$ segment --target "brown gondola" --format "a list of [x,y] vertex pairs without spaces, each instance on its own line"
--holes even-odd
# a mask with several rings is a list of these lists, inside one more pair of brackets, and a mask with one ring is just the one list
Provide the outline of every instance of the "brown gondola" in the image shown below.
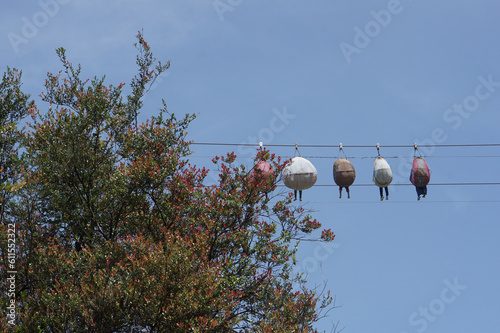
[[335,182],[339,187],[339,197],[342,198],[342,189],[345,188],[349,199],[350,197],[350,193],[349,188],[353,183],[356,177],[355,169],[351,162],[347,158],[344,152],[341,143],[340,146],[340,152],[344,153],[345,158],[338,158],[335,162],[333,166],[333,177]]

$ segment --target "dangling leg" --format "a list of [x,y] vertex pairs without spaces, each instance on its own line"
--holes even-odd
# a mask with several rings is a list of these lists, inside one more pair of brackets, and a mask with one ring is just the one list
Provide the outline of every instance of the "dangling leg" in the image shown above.
[[346,187],[346,191],[348,195],[348,199],[350,199],[350,194],[349,187]]
[[387,200],[388,200],[389,192],[388,187],[385,187],[386,199]]
[[423,189],[422,194],[423,192],[423,198],[425,198],[427,194],[427,186],[424,186]]
[[294,190],[294,199],[296,202],[297,198],[297,190]]
[[302,190],[299,190],[300,201],[302,201]]
[[423,188],[421,187],[416,187],[417,194],[418,196],[418,200],[422,199],[421,198],[422,193],[423,195]]
[[339,195],[340,193],[339,198],[342,198],[342,188],[343,187],[339,186]]
[[383,188],[381,187],[379,187],[380,196],[380,200],[383,201],[384,198],[383,193]]

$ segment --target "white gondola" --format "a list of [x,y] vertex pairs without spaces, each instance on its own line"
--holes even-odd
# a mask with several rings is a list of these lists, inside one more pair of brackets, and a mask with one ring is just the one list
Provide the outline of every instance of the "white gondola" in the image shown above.
[[289,188],[294,190],[295,198],[297,200],[297,190],[300,194],[300,200],[302,200],[302,191],[310,188],[316,183],[317,179],[317,170],[311,162],[304,158],[297,156],[292,159],[287,165],[284,169],[282,173],[282,178],[285,185]]
[[393,173],[391,168],[388,162],[384,158],[379,156],[375,159],[374,164],[373,180],[374,184],[380,188],[380,196],[382,201],[384,198],[383,193],[383,189],[385,189],[386,199],[387,201],[389,194],[388,187],[391,183],[393,179]]

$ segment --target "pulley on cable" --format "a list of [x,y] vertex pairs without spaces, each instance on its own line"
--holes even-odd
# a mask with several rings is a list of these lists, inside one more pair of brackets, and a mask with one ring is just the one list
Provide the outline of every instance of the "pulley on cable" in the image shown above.
[[384,198],[383,189],[385,189],[386,199],[387,201],[389,194],[388,187],[393,179],[393,175],[392,170],[389,164],[380,154],[380,146],[378,142],[376,146],[378,154],[379,155],[375,158],[374,165],[373,180],[374,184],[378,186],[380,194],[381,202]]
[[[294,190],[294,195],[295,201],[297,198],[297,191],[299,191],[300,200],[302,201],[302,191],[310,188],[316,183],[317,177],[317,171],[313,164],[308,160],[300,156],[298,148],[298,143],[295,146],[295,154],[293,159],[287,164],[283,170],[282,175],[283,181],[285,185],[289,188]],[[295,156],[298,154],[299,156]]]
[[[351,162],[348,160],[341,143],[340,142],[339,149],[339,155],[338,159],[334,162],[333,169],[333,176],[335,183],[339,186],[339,190],[340,198],[342,198],[342,188],[346,187],[346,191],[348,195],[348,198],[350,198],[349,186],[352,185],[356,177],[355,169]],[[342,152],[345,158],[340,158],[340,153]]]
[[[262,181],[266,182],[264,187],[266,188],[274,182],[275,176],[274,171],[271,166],[266,160],[269,155],[268,153],[266,157],[265,152],[269,153],[263,149],[263,143],[261,142],[259,143],[260,149],[259,153],[260,159],[254,166],[251,173],[251,177],[253,181],[258,182]],[[265,190],[264,192],[267,200],[269,190]]]
[[[416,142],[414,145],[414,157],[410,176],[410,180],[412,184],[416,187],[416,191],[418,196],[419,201],[421,197],[425,198],[427,194],[427,185],[430,180],[430,170],[426,162],[422,156],[419,151]],[[418,151],[419,156],[416,155]]]

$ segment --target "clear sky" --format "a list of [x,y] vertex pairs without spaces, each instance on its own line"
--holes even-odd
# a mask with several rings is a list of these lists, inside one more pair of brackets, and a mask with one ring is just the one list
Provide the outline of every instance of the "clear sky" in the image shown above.
[[[338,145],[341,141],[357,172],[356,184],[371,184],[376,142],[394,170],[394,184],[409,184],[409,164],[413,155],[412,145],[500,143],[499,131],[500,85],[500,2],[492,0],[340,0],[332,1],[266,0],[100,1],[92,0],[45,0],[37,1],[3,1],[0,5],[0,65],[22,69],[26,90],[36,97],[42,90],[46,72],[61,70],[54,50],[63,45],[71,62],[82,64],[84,77],[107,75],[108,83],[128,82],[135,73],[135,36],[140,28],[159,60],[171,60],[171,68],[147,95],[141,119],[146,120],[161,107],[161,98],[165,98],[170,112],[199,114],[189,130],[189,138],[196,142],[253,143],[299,145],[300,152],[318,168],[318,185],[333,185],[332,166],[339,148],[307,148],[300,145]],[[390,186],[390,200],[380,202],[377,186],[352,186],[350,199],[339,199],[336,186],[314,187],[304,192],[304,208],[315,210],[314,216],[338,235],[331,246],[304,242],[297,269],[308,273],[311,287],[326,282],[340,307],[318,323],[318,329],[327,330],[338,321],[345,332],[495,332],[500,326],[500,271],[498,257],[500,251],[498,214],[500,185],[471,186],[434,184],[485,182],[499,182],[500,147],[424,147],[419,151],[424,155],[432,171],[428,197],[418,202],[414,186]],[[210,166],[210,157],[234,150],[241,157],[239,161],[251,167],[252,147],[236,146],[193,146],[193,164]],[[268,147],[280,156],[294,156],[294,147]],[[383,145],[408,145],[403,148],[390,148]],[[374,148],[348,147],[367,144]]]

